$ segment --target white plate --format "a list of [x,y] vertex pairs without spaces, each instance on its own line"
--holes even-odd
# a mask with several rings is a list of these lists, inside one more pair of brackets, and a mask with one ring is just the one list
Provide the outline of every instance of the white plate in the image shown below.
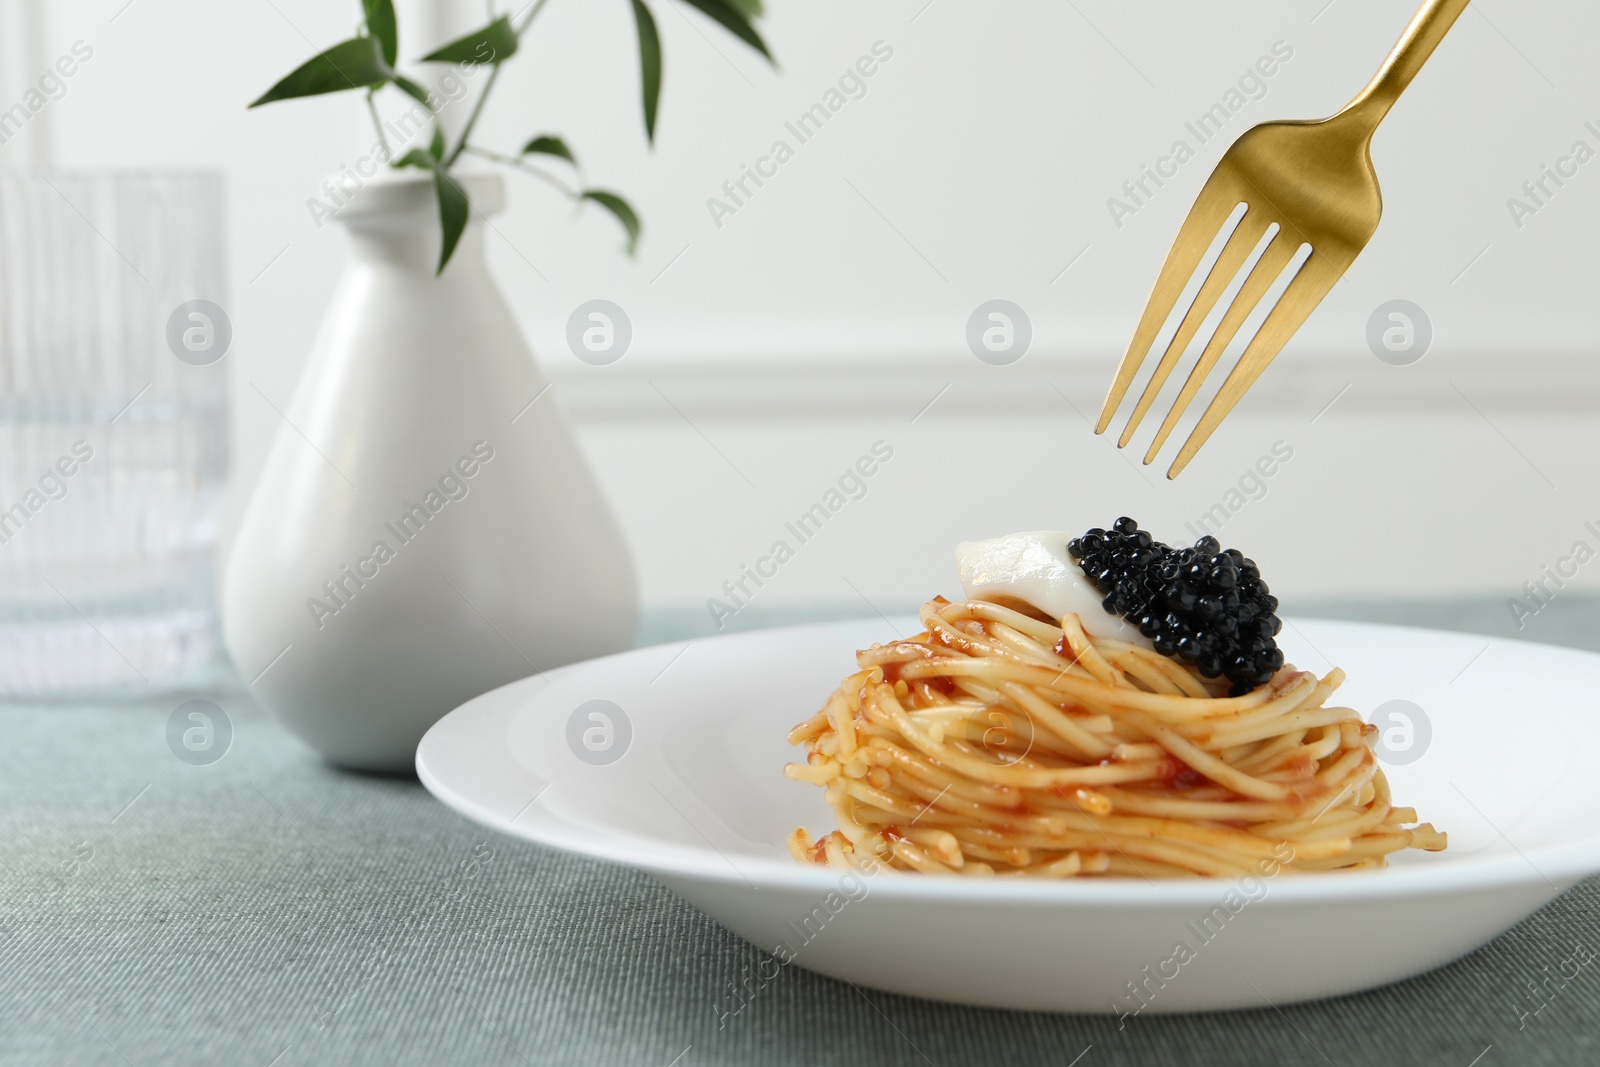
[[[1194,1011],[1280,1004],[1372,988],[1438,967],[1485,943],[1600,867],[1600,706],[1600,655],[1546,646],[1395,627],[1302,620],[1287,626],[1281,640],[1291,661],[1312,670],[1343,666],[1350,678],[1337,699],[1368,714],[1389,700],[1407,700],[1424,709],[1432,739],[1416,730],[1409,764],[1387,766],[1396,798],[1451,835],[1448,853],[1402,855],[1387,871],[1262,879],[1249,886],[1227,881],[1082,880],[1061,882],[943,878],[882,872],[869,879],[801,866],[789,859],[784,838],[799,823],[818,833],[834,828],[820,788],[784,779],[788,728],[811,715],[852,666],[854,649],[895,636],[888,622],[821,625],[726,636],[635,651],[549,672],[479,696],[434,725],[418,748],[417,769],[426,788],[459,812],[505,834],[647,871],[731,930],[787,962],[859,984],[928,998],[1017,1009],[1073,1011]],[[893,620],[908,635],[914,620]]]

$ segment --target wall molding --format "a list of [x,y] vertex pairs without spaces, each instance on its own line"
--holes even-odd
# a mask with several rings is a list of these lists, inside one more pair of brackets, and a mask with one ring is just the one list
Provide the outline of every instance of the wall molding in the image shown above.
[[[763,355],[744,359],[656,353],[627,356],[609,367],[589,367],[564,352],[540,359],[562,405],[575,420],[587,422],[680,421],[685,417],[732,421],[791,420],[866,417],[890,411],[912,418],[927,405],[926,417],[937,420],[960,416],[1055,417],[1076,410],[1092,419],[1116,364],[1115,357],[1031,354],[1009,368],[984,365],[973,358],[929,357],[883,353],[809,359]],[[1337,399],[1342,409],[1405,410],[1442,413],[1479,411],[1575,411],[1600,407],[1600,354],[1431,354],[1409,367],[1383,365],[1369,353],[1352,351],[1341,355],[1286,354],[1268,369],[1238,410],[1274,408],[1315,413]]]

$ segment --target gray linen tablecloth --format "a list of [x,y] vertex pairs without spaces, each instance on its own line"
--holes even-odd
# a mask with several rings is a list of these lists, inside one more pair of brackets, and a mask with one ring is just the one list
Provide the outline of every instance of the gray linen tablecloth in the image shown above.
[[[719,1020],[734,983],[761,955],[644,875],[496,837],[442,807],[414,781],[345,774],[326,766],[254,707],[239,682],[221,676],[204,694],[227,710],[236,732],[226,758],[208,767],[180,763],[165,740],[174,697],[138,704],[0,705],[0,1062],[127,1065],[534,1064],[961,1064],[1441,1064],[1465,1066],[1600,1064],[1600,967],[1545,986],[1547,1006],[1535,1017],[1531,987],[1555,975],[1577,945],[1600,950],[1600,883],[1588,881],[1482,950],[1438,972],[1384,989],[1316,1004],[1206,1016],[1139,1016],[1120,1031],[1114,1018],[1023,1014],[949,1006],[865,990],[790,968],[734,1018]],[[1506,634],[1513,630],[1503,602],[1320,605],[1317,613]],[[1551,605],[1519,636],[1600,649],[1600,603],[1572,596]],[[706,628],[697,611],[651,618],[642,641],[687,637]]]

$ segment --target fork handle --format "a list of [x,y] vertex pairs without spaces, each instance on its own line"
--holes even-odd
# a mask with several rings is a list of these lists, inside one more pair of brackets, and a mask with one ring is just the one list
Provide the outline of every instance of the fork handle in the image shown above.
[[1459,17],[1467,8],[1470,0],[1425,0],[1374,78],[1340,113],[1366,125],[1369,137],[1424,65]]

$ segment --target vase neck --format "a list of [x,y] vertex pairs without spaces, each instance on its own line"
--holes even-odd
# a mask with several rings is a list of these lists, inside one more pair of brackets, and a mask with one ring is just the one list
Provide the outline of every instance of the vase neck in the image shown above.
[[[437,214],[407,221],[412,224],[387,226],[347,225],[349,256],[355,262],[385,265],[432,275],[437,269],[442,235]],[[450,275],[486,270],[482,223],[475,218],[469,220],[450,259],[446,273]]]
[[[433,273],[437,267],[442,234],[432,176],[420,171],[389,171],[357,190],[335,215],[348,231],[351,259]],[[499,211],[503,204],[503,186],[497,174],[467,174],[456,177],[468,196],[472,211],[452,257],[446,275],[484,270],[483,218]]]

